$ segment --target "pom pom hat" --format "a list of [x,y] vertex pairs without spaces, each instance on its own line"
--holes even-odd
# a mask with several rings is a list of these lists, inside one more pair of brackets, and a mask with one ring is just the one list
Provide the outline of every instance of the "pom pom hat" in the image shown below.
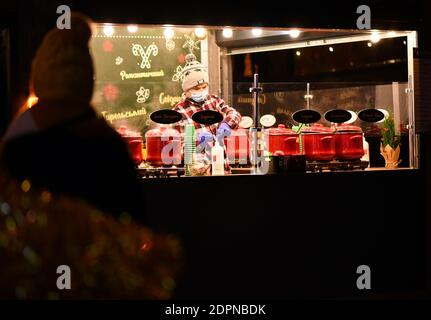
[[209,77],[205,67],[197,60],[195,55],[190,53],[186,57],[186,64],[182,72],[184,77],[182,84],[182,88],[184,92],[189,90],[198,85],[209,82]]
[[83,15],[76,13],[72,13],[71,18],[71,29],[52,29],[44,38],[39,48],[33,61],[30,81],[30,85],[38,98],[48,101],[75,101],[90,102],[93,93],[94,79],[94,68],[88,45],[91,35],[90,20]]

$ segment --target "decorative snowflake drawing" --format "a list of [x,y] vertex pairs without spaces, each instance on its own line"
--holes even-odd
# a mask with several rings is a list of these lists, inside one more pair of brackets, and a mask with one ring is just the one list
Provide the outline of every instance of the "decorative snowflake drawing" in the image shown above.
[[184,35],[184,36],[186,40],[182,47],[183,48],[188,48],[189,52],[192,53],[195,49],[197,50],[199,49],[199,45],[198,45],[200,41],[198,38],[197,41],[193,32],[191,35],[192,36],[186,35]]
[[103,50],[106,52],[112,52],[113,49],[113,45],[111,41],[109,40],[105,40],[103,43]]
[[174,74],[172,78],[172,81],[177,82],[181,81],[182,82],[184,78],[183,69],[183,68],[180,64],[176,69]]
[[115,59],[115,64],[117,65],[121,65],[123,61],[123,58],[119,56]]
[[136,92],[137,98],[137,102],[140,103],[144,103],[149,97],[150,93],[150,89],[145,89],[144,87],[140,87],[140,89]]
[[169,51],[171,51],[175,49],[175,42],[171,39],[170,39],[166,41],[166,49]]
[[108,84],[104,86],[103,91],[103,95],[106,101],[110,101],[111,102],[116,100],[118,96],[118,91],[119,93],[118,87],[112,84]]

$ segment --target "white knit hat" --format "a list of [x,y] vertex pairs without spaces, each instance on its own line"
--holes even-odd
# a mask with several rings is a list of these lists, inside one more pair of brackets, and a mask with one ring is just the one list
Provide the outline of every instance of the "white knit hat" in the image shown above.
[[94,79],[94,71],[92,58],[90,54],[88,45],[91,35],[91,29],[89,23],[89,19],[83,15],[76,13],[72,13],[71,18],[71,29],[52,29],[44,38],[42,43],[38,49],[32,65],[31,78],[31,85],[37,97],[46,100],[62,101],[69,100],[90,101],[93,93]]
[[186,56],[186,64],[182,72],[184,77],[182,84],[182,88],[184,92],[185,92],[194,87],[201,84],[205,83],[209,84],[209,77],[205,67],[197,60],[194,54],[191,53]]

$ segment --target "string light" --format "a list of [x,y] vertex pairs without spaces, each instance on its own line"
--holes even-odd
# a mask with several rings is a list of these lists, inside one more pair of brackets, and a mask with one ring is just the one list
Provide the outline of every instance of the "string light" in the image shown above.
[[[51,199],[50,193],[30,186],[30,182],[23,183],[12,179],[0,168],[0,188],[1,192],[0,209],[0,247],[11,256],[12,267],[5,270],[2,285],[7,298],[22,298],[45,299],[50,297],[59,298],[90,298],[103,296],[109,298],[134,298],[169,299],[176,285],[175,282],[182,256],[180,244],[175,237],[154,234],[150,229],[142,228],[133,221],[120,223],[108,214],[100,213],[95,221],[93,213],[95,209],[78,199],[65,197]],[[83,266],[82,270],[75,269],[76,290],[71,294],[59,294],[55,297],[51,294],[52,287],[44,273],[40,271],[57,264],[56,260],[63,261],[81,261]],[[55,240],[57,228],[65,229],[63,241],[58,245]],[[117,283],[109,284],[109,275],[115,273],[119,280]],[[100,289],[95,287],[95,279],[104,284]],[[25,277],[34,281],[20,281]],[[98,268],[106,261],[105,268]],[[91,277],[94,282],[84,280]],[[152,256],[146,253],[153,251]],[[112,241],[105,240],[112,237]]]

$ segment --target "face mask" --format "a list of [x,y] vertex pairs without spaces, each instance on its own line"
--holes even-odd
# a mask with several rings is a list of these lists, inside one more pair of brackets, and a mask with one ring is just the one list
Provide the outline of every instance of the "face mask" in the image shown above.
[[191,99],[192,99],[196,102],[202,102],[208,94],[208,91],[206,90],[203,91],[194,93],[191,94]]

